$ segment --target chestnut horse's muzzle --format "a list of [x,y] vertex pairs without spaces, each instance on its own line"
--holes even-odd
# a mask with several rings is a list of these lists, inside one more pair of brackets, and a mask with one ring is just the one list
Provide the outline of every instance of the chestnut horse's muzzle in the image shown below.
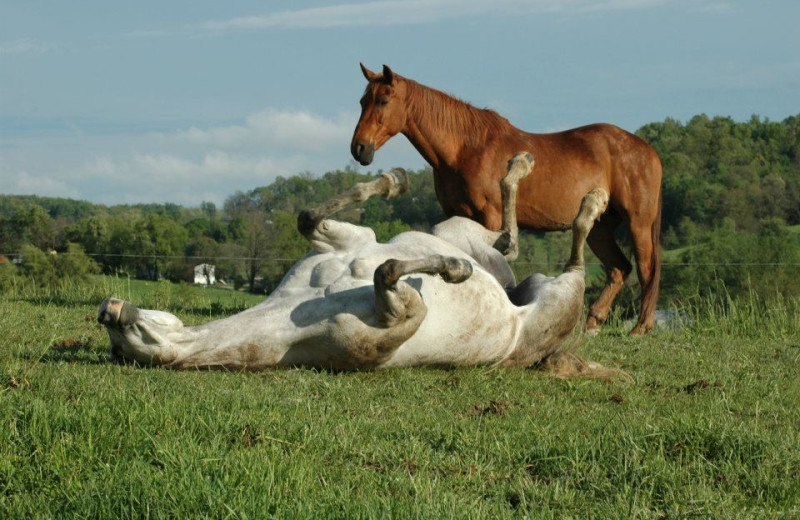
[[373,144],[360,141],[353,141],[351,144],[351,153],[354,159],[360,163],[363,166],[369,165],[373,160],[375,148]]

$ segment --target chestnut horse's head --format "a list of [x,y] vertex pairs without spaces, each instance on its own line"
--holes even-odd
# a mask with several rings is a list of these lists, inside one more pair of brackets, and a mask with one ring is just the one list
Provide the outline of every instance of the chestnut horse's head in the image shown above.
[[404,83],[384,64],[382,74],[374,73],[361,64],[361,69],[368,83],[360,102],[362,109],[359,121],[355,129],[351,144],[351,152],[355,160],[363,166],[372,163],[374,152],[392,137],[403,130],[406,120],[406,115],[404,99]]

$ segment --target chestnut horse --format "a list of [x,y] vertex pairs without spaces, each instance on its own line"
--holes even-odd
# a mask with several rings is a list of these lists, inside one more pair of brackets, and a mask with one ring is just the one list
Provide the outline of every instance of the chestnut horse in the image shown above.
[[375,151],[396,134],[403,133],[432,167],[437,198],[446,216],[463,216],[476,220],[492,231],[500,228],[502,201],[499,187],[508,159],[521,150],[534,155],[535,165],[530,175],[519,184],[517,217],[520,228],[541,231],[565,230],[569,228],[584,194],[595,188],[602,188],[611,194],[608,210],[588,235],[588,244],[605,266],[607,277],[606,284],[597,300],[590,307],[586,325],[587,332],[596,332],[608,316],[610,306],[633,267],[614,239],[615,229],[624,222],[631,234],[642,293],[638,321],[630,334],[642,334],[652,329],[659,291],[660,265],[661,186],[662,168],[658,155],[645,141],[615,126],[604,124],[595,124],[556,133],[536,134],[522,131],[494,111],[476,108],[447,94],[396,74],[384,64],[382,73],[372,72],[362,64],[361,69],[368,83],[361,101],[362,112],[351,142],[351,154],[362,165],[370,165]]

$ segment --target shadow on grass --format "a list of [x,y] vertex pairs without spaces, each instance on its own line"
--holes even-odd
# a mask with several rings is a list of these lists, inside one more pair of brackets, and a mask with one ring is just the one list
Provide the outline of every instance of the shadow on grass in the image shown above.
[[21,302],[28,303],[33,305],[42,306],[73,307],[86,305],[99,307],[99,306],[103,299],[92,299],[68,297],[50,296],[20,296],[7,299],[13,302]]
[[112,364],[113,360],[109,354],[108,349],[98,350],[89,340],[79,340],[67,339],[56,343],[50,346],[44,354],[40,356],[30,353],[21,354],[20,358],[30,361],[37,361],[41,363],[71,363],[95,365],[106,364]]
[[[174,313],[181,313],[188,314],[199,317],[214,318],[230,316],[251,308],[251,305],[236,302],[232,305],[228,306],[214,302],[207,306],[177,305],[173,304],[167,305],[165,309],[156,309]],[[10,298],[9,301],[16,302],[23,302],[38,306],[74,307],[81,306],[88,306],[99,307],[104,298],[82,298],[51,296],[21,296],[14,298]],[[137,307],[144,308],[152,308],[145,303],[137,302],[133,302]]]

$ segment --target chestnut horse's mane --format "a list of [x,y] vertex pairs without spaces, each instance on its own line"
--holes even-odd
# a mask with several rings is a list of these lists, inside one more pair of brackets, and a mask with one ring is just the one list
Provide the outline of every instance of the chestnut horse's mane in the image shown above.
[[514,128],[508,120],[491,109],[481,109],[444,92],[420,84],[407,78],[403,78],[407,85],[407,96],[406,101],[407,109],[414,119],[422,124],[428,123],[432,127],[445,134],[459,136],[467,146],[476,146],[485,144],[487,134],[507,133]]

